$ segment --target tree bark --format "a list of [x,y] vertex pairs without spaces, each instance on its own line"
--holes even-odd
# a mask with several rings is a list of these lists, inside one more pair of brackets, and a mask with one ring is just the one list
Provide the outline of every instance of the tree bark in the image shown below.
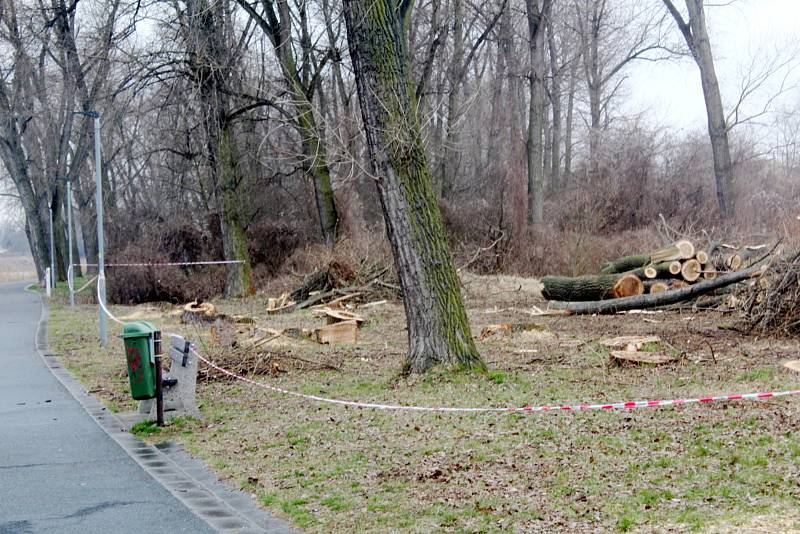
[[688,23],[670,0],[663,0],[684,38],[700,71],[701,81],[707,114],[708,129],[713,155],[717,202],[720,215],[723,219],[730,219],[734,214],[734,206],[731,192],[733,178],[732,165],[728,137],[728,128],[725,117],[708,34],[703,4],[702,0],[685,0],[689,17]]
[[203,122],[211,180],[221,224],[223,248],[226,260],[235,260],[241,263],[227,265],[225,293],[228,297],[243,296],[253,292],[250,268],[250,261],[245,236],[242,212],[241,187],[243,180],[239,169],[237,151],[232,125],[228,116],[230,110],[229,95],[232,91],[230,85],[235,78],[233,60],[225,43],[223,3],[212,4],[205,0],[188,0],[186,4],[188,23],[186,30],[187,52],[194,57],[194,82],[198,89],[198,96],[205,116]]
[[548,20],[547,25],[548,45],[550,60],[550,71],[552,80],[551,85],[550,98],[552,105],[552,136],[550,161],[551,165],[550,170],[550,191],[555,192],[561,190],[561,153],[562,131],[562,104],[561,85],[562,77],[561,70],[559,66],[559,53],[554,33],[552,22]]
[[408,327],[409,352],[405,365],[405,371],[421,373],[438,364],[456,365],[467,368],[485,369],[471,334],[460,290],[460,285],[447,243],[442,220],[431,183],[410,74],[406,35],[412,1],[391,0],[344,0],[344,11],[349,43],[373,174],[376,181],[403,294]]
[[542,294],[547,300],[564,301],[579,301],[612,299],[642,294],[644,286],[640,278],[630,274],[611,274],[607,275],[589,275],[577,277],[569,277],[547,276],[542,279],[543,287]]
[[543,219],[544,156],[543,130],[545,121],[544,90],[544,80],[546,73],[544,50],[545,21],[549,15],[551,4],[549,0],[526,0],[526,6],[529,34],[529,87],[530,91],[527,148],[528,186],[528,196],[529,200],[528,215],[529,224],[540,224]]
[[221,208],[222,213],[221,222],[224,254],[226,259],[234,259],[242,263],[228,265],[226,271],[225,296],[230,297],[244,296],[253,293],[250,261],[242,216],[242,208],[241,191],[239,186],[242,179],[239,170],[237,148],[230,128],[225,128],[221,133],[218,152],[219,163],[218,174]]
[[641,255],[625,256],[609,262],[604,263],[601,267],[600,274],[606,274],[622,273],[642,268],[648,265],[651,261],[649,254],[639,254]]

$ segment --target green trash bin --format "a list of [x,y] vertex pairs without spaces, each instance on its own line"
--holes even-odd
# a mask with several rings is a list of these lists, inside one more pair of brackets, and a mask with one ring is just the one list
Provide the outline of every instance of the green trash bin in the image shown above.
[[137,321],[124,324],[122,337],[124,342],[131,392],[133,399],[138,400],[151,399],[156,397],[156,380],[154,334],[157,330],[153,325],[145,321]]

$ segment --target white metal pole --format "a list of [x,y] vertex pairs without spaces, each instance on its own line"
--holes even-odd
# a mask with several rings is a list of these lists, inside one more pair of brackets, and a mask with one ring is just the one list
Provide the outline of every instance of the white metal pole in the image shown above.
[[53,207],[51,201],[49,208],[49,218],[50,230],[49,234],[50,240],[50,264],[51,286],[54,289],[56,285],[56,277],[55,273],[56,269],[55,265],[54,244],[53,216]]
[[104,269],[104,256],[103,205],[101,158],[101,139],[100,130],[101,126],[99,112],[94,112],[95,140],[95,154],[96,188],[97,228],[98,250],[98,291],[101,304],[98,311],[99,315],[99,330],[100,342],[103,346],[107,344],[106,321],[105,313],[102,308],[106,303],[105,272]]
[[69,259],[69,264],[67,272],[70,303],[70,307],[74,308],[75,303],[74,298],[74,281],[73,258],[72,227],[72,202],[71,179],[67,179],[67,203],[68,243],[69,251],[68,255]]

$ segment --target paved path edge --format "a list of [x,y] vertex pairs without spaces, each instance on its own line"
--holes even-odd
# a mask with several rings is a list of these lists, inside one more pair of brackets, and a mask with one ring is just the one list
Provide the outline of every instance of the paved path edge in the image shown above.
[[63,366],[57,355],[50,350],[48,339],[49,308],[41,293],[25,289],[40,296],[41,313],[36,333],[36,350],[51,373],[92,418],[137,464],[191,511],[218,532],[245,534],[256,533],[281,534],[300,534],[284,521],[275,518],[256,506],[248,495],[222,482],[198,460],[191,457],[180,448],[171,443],[156,446],[148,444],[130,433],[122,421],[84,388],[82,384]]

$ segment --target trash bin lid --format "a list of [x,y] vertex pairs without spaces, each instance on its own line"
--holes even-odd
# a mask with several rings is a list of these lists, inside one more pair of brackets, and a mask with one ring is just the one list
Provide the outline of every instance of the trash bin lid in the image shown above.
[[122,337],[124,339],[129,338],[150,337],[157,329],[151,323],[144,321],[135,321],[135,322],[124,323]]

